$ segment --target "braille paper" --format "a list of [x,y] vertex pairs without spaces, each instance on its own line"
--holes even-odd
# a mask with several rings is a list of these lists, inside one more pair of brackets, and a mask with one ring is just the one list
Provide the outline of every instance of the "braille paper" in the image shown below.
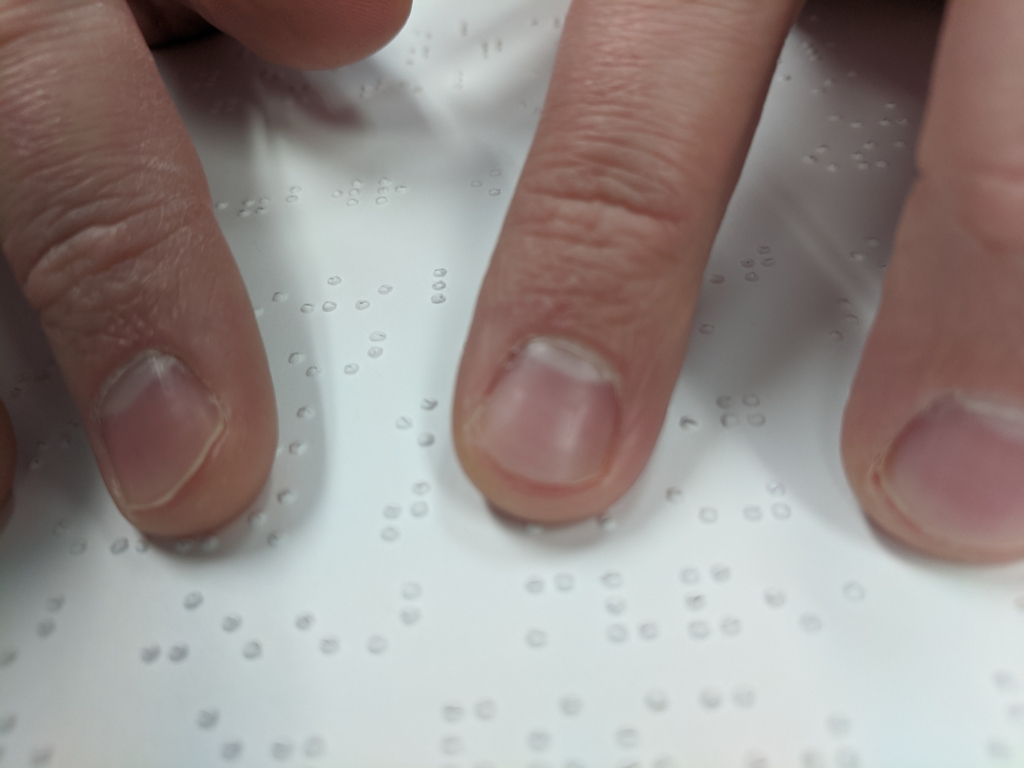
[[493,516],[454,458],[449,423],[453,385],[476,294],[538,119],[567,4],[564,0],[419,0],[404,32],[373,59],[337,71],[303,74],[264,63],[224,38],[158,53],[158,61],[206,165],[218,217],[245,277],[271,362],[280,412],[280,446],[272,478],[259,502],[226,531],[167,544],[147,541],[120,517],[102,485],[78,420],[38,329],[6,270],[0,279],[0,391],[13,416],[21,449],[15,491],[0,542],[0,768],[283,766],[471,768],[820,768],[1024,766],[1024,566],[970,567],[942,564],[907,552],[870,529],[846,485],[838,455],[840,414],[877,299],[899,207],[909,185],[937,17],[914,4],[892,4],[883,19],[838,4],[809,6],[784,47],[754,145],[708,266],[689,351],[654,457],[634,490],[599,519],[560,530],[510,524]]

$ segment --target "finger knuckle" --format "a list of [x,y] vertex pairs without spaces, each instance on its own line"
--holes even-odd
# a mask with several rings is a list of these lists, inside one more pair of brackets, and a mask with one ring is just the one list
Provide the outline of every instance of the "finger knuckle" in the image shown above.
[[119,169],[107,166],[68,188],[55,191],[37,206],[7,238],[6,249],[28,301],[39,313],[45,326],[76,337],[117,336],[122,339],[139,334],[138,325],[153,313],[152,298],[159,290],[144,290],[174,267],[175,259],[195,237],[194,224],[203,214],[198,201],[159,192],[161,174],[150,169]]

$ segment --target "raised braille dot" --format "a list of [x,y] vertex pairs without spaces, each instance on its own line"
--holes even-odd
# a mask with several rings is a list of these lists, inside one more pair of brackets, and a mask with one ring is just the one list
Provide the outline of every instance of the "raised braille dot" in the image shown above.
[[371,654],[380,655],[386,652],[388,648],[388,642],[382,635],[372,635],[367,642],[367,649]]
[[702,707],[706,709],[716,709],[721,706],[724,696],[718,689],[712,688],[703,688],[699,694],[699,701]]
[[718,517],[718,513],[716,509],[711,507],[704,507],[699,511],[698,515],[702,522],[707,523],[713,523],[717,521]]
[[525,640],[527,645],[533,648],[539,648],[544,647],[547,643],[548,638],[547,633],[539,629],[531,629],[526,633]]
[[191,592],[185,596],[183,603],[184,607],[188,610],[194,610],[202,605],[204,599],[202,594],[198,592]]
[[221,758],[227,761],[232,761],[236,760],[241,756],[243,749],[242,742],[227,742],[221,746]]
[[258,659],[262,654],[263,650],[261,644],[256,641],[247,641],[242,648],[242,654],[244,658],[251,660]]
[[327,655],[333,655],[337,653],[340,647],[340,642],[336,637],[330,636],[321,639],[319,648],[322,654]]
[[128,538],[122,537],[117,539],[111,544],[110,549],[111,553],[118,556],[128,550],[129,545]]
[[196,720],[197,724],[200,728],[208,730],[214,728],[217,724],[219,720],[219,711],[215,709],[206,709],[199,712]]

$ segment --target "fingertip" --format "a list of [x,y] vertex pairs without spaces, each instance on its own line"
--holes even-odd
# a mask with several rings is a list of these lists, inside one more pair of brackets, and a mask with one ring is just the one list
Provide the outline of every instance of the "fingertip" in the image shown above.
[[[241,515],[260,494],[270,473],[277,447],[277,415],[268,369],[248,371],[246,386],[238,388],[231,372],[212,377],[218,381],[217,393],[204,403],[205,392],[192,392],[200,397],[189,407],[187,394],[180,397],[161,413],[137,416],[119,415],[121,424],[104,424],[111,420],[100,418],[96,428],[104,458],[101,462],[115,501],[127,518],[143,532],[160,537],[174,537],[198,534],[218,529]],[[151,386],[148,399],[144,391],[140,398],[144,409],[158,399]],[[127,434],[117,434],[120,427],[127,427]],[[132,456],[133,442],[138,448]],[[135,480],[127,479],[134,472]]]

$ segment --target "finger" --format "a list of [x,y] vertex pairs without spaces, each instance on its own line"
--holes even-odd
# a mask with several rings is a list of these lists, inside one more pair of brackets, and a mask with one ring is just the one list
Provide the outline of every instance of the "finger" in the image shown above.
[[262,57],[279,64],[306,69],[324,69],[336,67],[364,58],[382,47],[395,36],[404,24],[410,12],[412,0],[186,0],[187,4],[215,27],[235,38]]
[[955,0],[947,9],[918,156],[920,175],[904,211],[878,317],[867,344],[844,419],[844,459],[850,481],[869,515],[883,528],[914,547],[936,555],[969,560],[995,560],[1024,556],[1024,209],[1024,5],[1017,0]]
[[[16,459],[16,449],[15,436],[8,412],[2,402],[0,402],[0,510],[4,507],[11,493],[13,483]],[[0,514],[0,521],[2,521],[2,514]]]
[[216,222],[201,167],[127,6],[118,0],[3,0],[0,4],[0,240],[28,300],[35,307],[83,419],[107,486],[123,512],[143,530],[160,535],[178,535],[217,526],[242,511],[261,489],[276,450],[276,416],[268,366],[245,288]]
[[569,14],[542,121],[482,289],[459,376],[454,415],[455,444],[468,475],[494,504],[517,517],[550,522],[575,520],[602,511],[632,485],[654,447],[683,356],[706,257],[740,169],[783,40],[799,4],[790,0],[710,0],[666,3],[659,0],[576,0]]

